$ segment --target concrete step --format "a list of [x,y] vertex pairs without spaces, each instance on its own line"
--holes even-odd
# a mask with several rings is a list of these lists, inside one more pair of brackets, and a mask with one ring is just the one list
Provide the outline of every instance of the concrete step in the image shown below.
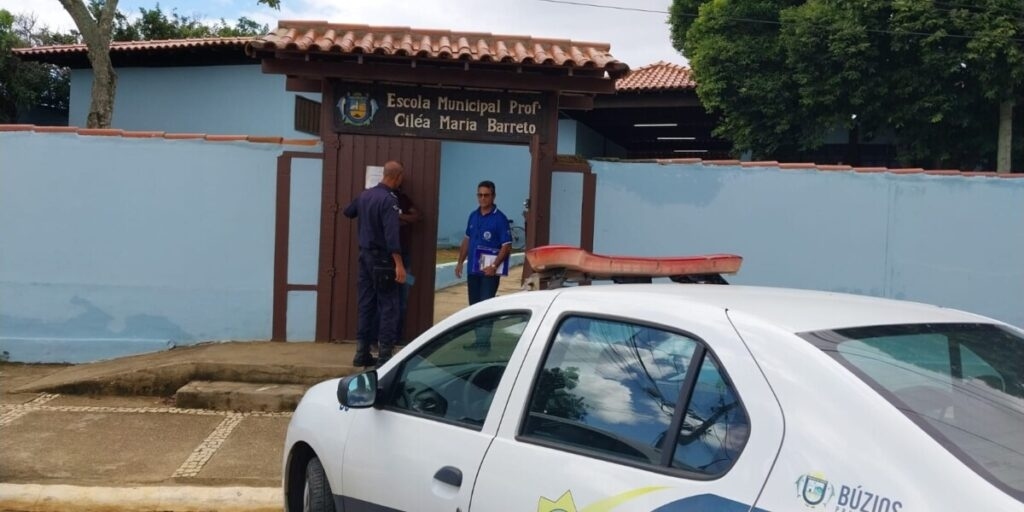
[[297,406],[302,396],[310,386],[298,384],[261,383],[217,381],[192,381],[175,392],[175,402],[177,407],[247,412],[257,411],[272,412],[293,411]]
[[311,385],[321,381],[350,374],[357,371],[350,366],[355,347],[353,343],[227,342],[202,344],[156,353],[139,355],[68,367],[19,386],[10,392],[25,393],[45,392],[67,394],[128,395],[171,396],[178,389],[192,381],[222,381]]

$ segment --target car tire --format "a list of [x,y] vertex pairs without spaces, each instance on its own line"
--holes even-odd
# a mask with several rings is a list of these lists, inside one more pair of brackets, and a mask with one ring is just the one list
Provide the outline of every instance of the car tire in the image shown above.
[[323,467],[320,461],[317,457],[313,457],[307,464],[306,468],[305,483],[303,491],[303,512],[335,512],[333,495]]

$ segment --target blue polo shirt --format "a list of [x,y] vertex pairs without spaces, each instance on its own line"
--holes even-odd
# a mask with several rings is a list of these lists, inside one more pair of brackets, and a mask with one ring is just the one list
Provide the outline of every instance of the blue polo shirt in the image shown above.
[[349,218],[358,219],[358,230],[359,248],[364,249],[385,251],[389,253],[401,253],[400,234],[399,236],[400,223],[399,218],[400,210],[398,199],[393,190],[380,183],[374,187],[363,191],[343,212],[345,216]]
[[480,212],[480,208],[474,209],[469,216],[465,235],[468,239],[468,250],[471,258],[476,247],[487,247],[495,249],[500,249],[502,245],[511,243],[511,234],[508,219],[495,205],[491,212],[485,215]]

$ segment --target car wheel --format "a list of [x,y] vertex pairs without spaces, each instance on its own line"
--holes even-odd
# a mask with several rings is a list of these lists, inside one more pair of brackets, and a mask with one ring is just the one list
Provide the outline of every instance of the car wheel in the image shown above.
[[305,483],[303,493],[303,512],[335,512],[333,497],[332,492],[323,467],[319,459],[315,457],[307,463],[306,470]]

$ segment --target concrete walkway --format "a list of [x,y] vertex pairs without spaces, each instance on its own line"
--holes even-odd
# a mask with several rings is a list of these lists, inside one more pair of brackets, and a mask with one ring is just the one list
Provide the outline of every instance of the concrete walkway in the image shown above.
[[[352,344],[314,343],[235,342],[217,343],[78,366],[0,364],[0,511],[156,511],[258,512],[282,510],[280,486],[284,436],[291,412],[245,412],[179,408],[167,397],[178,387],[196,379],[310,383],[351,373]],[[435,301],[436,322],[467,306],[465,284],[438,291]],[[520,267],[502,282],[499,294],[518,292]]]

